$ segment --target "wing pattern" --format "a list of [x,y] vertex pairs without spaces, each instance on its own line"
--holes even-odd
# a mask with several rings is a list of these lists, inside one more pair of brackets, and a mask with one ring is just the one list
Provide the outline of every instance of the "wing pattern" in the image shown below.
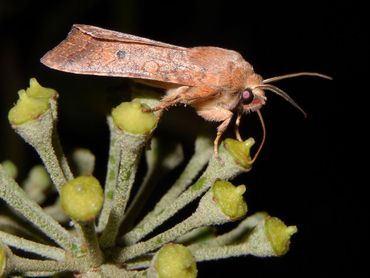
[[153,80],[166,83],[174,83],[180,85],[194,86],[199,85],[204,77],[206,70],[204,66],[196,64],[191,57],[191,48],[184,48],[151,40],[87,25],[73,25],[71,30],[66,39],[53,49],[47,53],[40,61],[49,67],[59,70],[80,74],[136,78],[136,79]]

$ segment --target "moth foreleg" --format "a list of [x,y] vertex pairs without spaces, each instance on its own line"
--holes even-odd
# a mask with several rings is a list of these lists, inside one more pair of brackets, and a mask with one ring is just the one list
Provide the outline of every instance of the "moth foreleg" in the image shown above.
[[241,118],[242,114],[238,114],[236,119],[235,126],[235,131],[236,139],[239,141],[243,141],[240,134],[239,130]]
[[217,128],[217,133],[216,137],[214,141],[214,154],[217,159],[218,157],[218,150],[219,142],[223,134],[227,128],[232,118],[233,114],[232,112],[226,109],[218,107],[215,107],[215,108],[200,110],[197,111],[198,115],[199,115],[207,120],[212,121],[222,122]]
[[176,104],[181,102],[181,95],[185,93],[189,88],[188,86],[182,86],[177,88],[171,89],[169,89],[164,97],[163,97],[158,105],[152,108],[147,108],[143,110],[146,112],[153,112],[165,109]]

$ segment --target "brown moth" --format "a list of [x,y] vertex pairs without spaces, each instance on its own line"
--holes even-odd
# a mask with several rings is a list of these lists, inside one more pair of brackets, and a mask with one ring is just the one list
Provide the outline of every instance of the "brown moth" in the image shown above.
[[319,73],[309,72],[300,72],[264,79],[254,72],[253,68],[238,52],[216,47],[200,47],[186,48],[92,26],[75,24],[72,28],[66,39],[44,56],[40,61],[45,65],[51,68],[71,73],[132,78],[141,83],[165,89],[166,93],[159,104],[149,111],[158,111],[179,103],[192,106],[200,116],[209,121],[221,122],[217,129],[217,135],[214,141],[214,152],[217,158],[219,141],[235,113],[236,117],[235,133],[238,140],[242,140],[239,131],[240,119],[243,113],[257,112],[262,124],[264,135],[259,148],[253,159],[255,160],[263,144],[265,137],[265,130],[263,121],[259,110],[266,102],[265,90],[271,91],[281,96],[305,114],[298,104],[283,91],[270,83],[287,78],[308,75],[331,79],[330,77]]

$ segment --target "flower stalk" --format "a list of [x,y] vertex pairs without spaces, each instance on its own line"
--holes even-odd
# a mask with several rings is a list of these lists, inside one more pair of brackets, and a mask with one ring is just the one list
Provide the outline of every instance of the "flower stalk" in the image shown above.
[[[116,256],[118,262],[124,262],[138,256],[154,250],[166,243],[170,242],[192,230],[199,227],[211,225],[218,225],[229,222],[242,217],[246,214],[247,210],[246,205],[241,196],[245,191],[245,187],[243,186],[234,187],[231,183],[218,181],[213,186],[202,198],[196,211],[189,217],[172,228],[146,241],[129,246],[119,251]],[[227,212],[225,212],[225,207],[228,207]],[[224,188],[225,184],[227,188]]]
[[51,217],[45,213],[37,203],[28,198],[26,194],[12,178],[7,175],[0,164],[0,197],[29,221],[30,221],[49,237],[66,250],[72,251],[74,245],[76,245],[76,241],[67,230],[66,230]]
[[[239,165],[231,154],[221,145],[219,155],[219,159],[213,156],[210,160],[208,167],[197,181],[181,194],[165,209],[163,209],[161,213],[154,218],[149,218],[145,222],[138,225],[125,235],[123,236],[122,240],[125,244],[130,245],[134,244],[140,240],[161,224],[174,215],[178,211],[200,196],[212,186],[216,180],[220,179],[225,180],[231,179],[237,175],[249,171],[251,168],[244,168]],[[252,142],[253,139],[247,139]]]
[[120,226],[123,220],[127,204],[135,177],[141,154],[146,144],[157,124],[157,117],[152,113],[148,113],[141,111],[146,107],[139,102],[135,101],[130,103],[122,103],[112,111],[112,118],[116,134],[118,138],[118,142],[120,149],[120,161],[116,187],[114,189],[110,205],[108,205],[108,212],[105,212],[105,215],[109,215],[104,229],[100,238],[100,243],[103,249],[111,247],[115,244]]
[[[266,213],[257,213],[244,219],[248,209],[243,197],[247,187],[243,185],[235,186],[228,181],[239,175],[250,171],[252,166],[250,150],[254,143],[253,137],[243,142],[227,138],[221,145],[218,158],[213,156],[213,144],[209,137],[199,136],[195,142],[195,151],[177,180],[147,215],[140,222],[136,218],[150,193],[150,189],[160,184],[161,178],[180,164],[184,158],[181,145],[176,143],[162,147],[162,142],[154,138],[151,150],[146,151],[147,170],[140,189],[132,191],[142,155],[156,128],[162,111],[144,112],[158,103],[158,99],[148,92],[133,88],[137,98],[130,102],[124,102],[113,109],[108,121],[110,132],[109,156],[104,188],[92,174],[95,166],[95,156],[87,149],[79,149],[73,155],[73,160],[76,164],[76,179],[63,152],[56,126],[58,116],[57,109],[57,91],[42,86],[34,79],[30,79],[30,88],[20,91],[18,103],[9,111],[8,118],[12,126],[39,154],[44,164],[32,168],[26,180],[21,183],[23,188],[16,183],[17,167],[9,161],[0,163],[0,197],[11,208],[0,215],[0,276],[21,275],[29,277],[45,277],[66,273],[83,277],[162,277],[192,278],[197,276],[197,262],[247,255],[263,257],[284,255],[288,251],[291,237],[298,229],[294,226],[286,226],[281,220]],[[157,234],[152,232],[186,206],[199,198],[198,207],[191,215],[177,224]],[[217,236],[218,225],[241,220],[239,225],[227,232]],[[56,186],[59,196],[51,205],[47,206],[52,191],[51,182]],[[16,219],[15,214],[25,219],[43,233],[46,237]],[[22,250],[21,256],[13,249]],[[131,191],[138,193],[131,198]],[[58,245],[50,244],[50,239]]]

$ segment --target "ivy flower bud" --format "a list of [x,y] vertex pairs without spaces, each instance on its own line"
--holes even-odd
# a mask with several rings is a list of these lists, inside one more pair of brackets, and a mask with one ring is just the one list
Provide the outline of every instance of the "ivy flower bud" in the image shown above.
[[148,278],[170,278],[174,277],[179,278],[188,278],[197,277],[197,271],[196,262],[193,256],[189,250],[184,245],[170,243],[165,245],[157,252],[152,261],[151,266],[148,271]]
[[77,221],[89,221],[94,219],[99,213],[101,209],[103,204],[104,196],[103,190],[98,180],[91,176],[80,176],[64,184],[61,189],[60,195],[61,205],[65,213],[73,219]]
[[284,255],[289,249],[290,241],[290,237],[297,232],[297,226],[287,226],[279,219],[275,217],[270,217],[266,219],[265,228],[266,234],[276,255],[279,256]]
[[12,161],[8,160],[1,162],[1,164],[4,170],[8,175],[14,179],[17,177],[18,171],[16,166]]
[[50,98],[55,97],[57,94],[55,90],[48,88],[43,87],[39,84],[35,78],[30,78],[30,86],[25,90],[21,90],[18,92],[19,98],[15,106],[11,108],[8,114],[8,118],[10,123],[14,125],[20,125],[25,123],[37,119],[41,115],[45,113],[50,107],[49,102]]
[[258,224],[251,234],[246,238],[246,243],[251,254],[258,256],[264,257],[269,256],[281,256],[285,254],[289,250],[290,240],[291,236],[297,232],[297,226],[288,226],[283,223],[280,219],[266,215],[264,221]]
[[117,127],[126,132],[137,135],[144,135],[148,134],[156,127],[158,120],[154,113],[150,112],[143,112],[143,108],[147,108],[147,106],[137,101],[130,102],[124,102],[119,105],[112,110],[112,115],[113,121]]
[[213,200],[217,203],[218,207],[222,210],[222,212],[233,220],[239,219],[245,216],[247,212],[247,205],[243,198],[243,194],[245,193],[246,189],[245,185],[235,186],[229,182],[225,181],[216,181],[212,188],[213,194]]
[[250,150],[253,145],[254,145],[255,141],[253,138],[249,138],[243,142],[244,141],[239,141],[229,138],[228,138],[224,140],[224,146],[227,151],[234,157],[236,163],[243,167],[247,169],[251,167],[251,163]]

